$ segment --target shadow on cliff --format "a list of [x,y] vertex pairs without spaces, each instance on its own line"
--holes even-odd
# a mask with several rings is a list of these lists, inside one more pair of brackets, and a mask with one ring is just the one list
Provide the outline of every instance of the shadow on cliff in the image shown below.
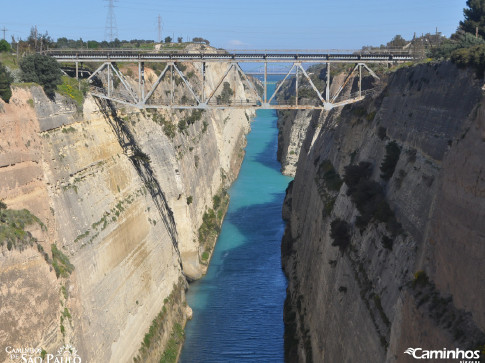
[[112,128],[116,135],[120,145],[125,153],[129,158],[142,181],[149,192],[158,210],[171,239],[173,245],[180,258],[178,247],[176,226],[173,213],[169,206],[166,198],[157,179],[154,175],[150,162],[149,156],[145,154],[137,144],[134,136],[121,118],[119,117],[116,109],[112,102],[108,100],[102,100],[95,98],[97,104],[103,115],[108,123]]

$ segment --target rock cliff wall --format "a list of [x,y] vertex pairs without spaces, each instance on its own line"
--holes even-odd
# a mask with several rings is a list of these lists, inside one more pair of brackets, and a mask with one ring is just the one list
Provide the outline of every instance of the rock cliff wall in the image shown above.
[[485,194],[484,163],[480,156],[485,152],[485,130],[482,85],[471,72],[460,70],[450,63],[430,63],[400,69],[390,74],[376,96],[340,110],[333,110],[310,122],[300,153],[295,180],[288,188],[283,212],[287,225],[282,245],[283,266],[289,280],[284,312],[285,328],[285,349],[287,361],[328,362],[411,362],[415,359],[403,353],[406,348],[441,349],[477,349],[485,343],[484,274],[485,243],[484,216]]
[[[69,97],[57,95],[55,102],[48,99],[39,86],[15,87],[10,104],[0,103],[0,196],[10,209],[29,209],[47,228],[30,227],[38,242],[22,251],[0,246],[0,272],[3,287],[0,294],[1,346],[0,361],[9,361],[3,347],[39,347],[52,354],[63,344],[73,344],[84,361],[114,362],[141,361],[159,361],[176,324],[184,325],[189,309],[185,302],[186,279],[197,279],[204,273],[213,246],[202,245],[198,232],[205,212],[213,207],[213,197],[221,193],[236,177],[244,154],[245,134],[249,131],[251,114],[240,110],[205,112],[193,115],[190,111],[154,112],[118,107],[87,96],[81,114]],[[223,74],[223,64],[208,69],[207,86],[213,87]],[[233,83],[241,96],[245,98],[243,84]],[[148,84],[156,79],[153,71],[147,68]],[[189,93],[180,86],[176,89],[181,96]],[[129,79],[135,86],[137,79]]]

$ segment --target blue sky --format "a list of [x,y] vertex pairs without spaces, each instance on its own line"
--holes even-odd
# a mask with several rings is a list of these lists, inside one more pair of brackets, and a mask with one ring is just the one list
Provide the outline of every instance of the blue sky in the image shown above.
[[[466,0],[317,0],[247,0],[243,1],[217,0],[117,0],[115,11],[119,39],[154,39],[158,38],[157,23],[158,13],[162,18],[163,24],[162,37],[169,35],[188,37],[200,36],[209,39],[213,45],[230,49],[238,48],[249,49],[354,49],[366,45],[379,45],[388,41],[396,34],[400,34],[407,39],[412,38],[414,31],[418,34],[439,31],[448,36],[455,31],[463,15]],[[0,28],[6,27],[8,41],[11,34],[25,39],[34,23],[42,33],[48,31],[53,38],[62,37],[104,40],[107,11],[107,2],[102,0],[67,1],[63,0],[0,0]]]

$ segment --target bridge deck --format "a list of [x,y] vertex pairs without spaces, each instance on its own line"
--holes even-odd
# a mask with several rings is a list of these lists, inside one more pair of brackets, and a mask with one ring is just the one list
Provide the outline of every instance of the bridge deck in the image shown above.
[[226,53],[222,54],[210,53],[155,53],[116,51],[84,51],[80,52],[74,51],[48,51],[47,54],[61,62],[164,62],[168,61],[179,62],[226,62],[230,61],[241,62],[275,62],[284,63],[295,62],[308,63],[325,62],[352,63],[359,62],[378,63],[401,62],[410,61],[415,59],[412,55],[405,53],[354,53],[350,54],[344,53],[288,53],[284,54],[278,53]]

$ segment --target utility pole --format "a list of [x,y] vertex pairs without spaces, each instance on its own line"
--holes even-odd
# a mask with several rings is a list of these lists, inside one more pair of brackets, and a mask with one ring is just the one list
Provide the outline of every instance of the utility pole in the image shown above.
[[37,50],[37,42],[38,34],[37,27],[35,24],[34,33],[34,46],[36,52]]
[[476,38],[478,38],[478,25],[476,28]]
[[5,41],[6,37],[6,31],[9,30],[5,28],[5,25],[2,30],[1,28],[1,30],[3,33],[3,38]]
[[160,43],[162,38],[162,23],[160,13],[158,16],[158,43]]
[[103,0],[108,2],[108,12],[106,20],[105,31],[105,38],[112,42],[117,36],[117,28],[115,15],[114,10],[115,6],[114,3],[119,0]]

